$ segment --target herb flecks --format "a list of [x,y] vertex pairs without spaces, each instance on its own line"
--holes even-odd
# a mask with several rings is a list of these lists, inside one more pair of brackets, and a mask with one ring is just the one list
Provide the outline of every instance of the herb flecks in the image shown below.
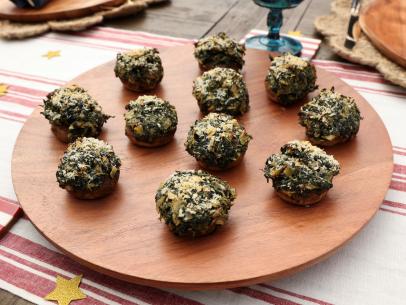
[[325,89],[321,90],[320,94],[301,107],[299,114],[299,123],[306,128],[306,134],[313,143],[321,145],[326,145],[344,142],[349,140],[357,134],[360,126],[361,117],[360,112],[353,98],[342,95],[334,91],[334,88],[329,90]]
[[281,153],[274,154],[269,157],[265,163],[264,174],[267,180],[271,179],[274,187],[277,191],[281,192],[290,197],[297,196],[305,198],[313,194],[321,194],[333,186],[332,181],[333,177],[339,173],[340,167],[338,162],[333,156],[329,155],[323,150],[313,145],[307,141],[300,141],[296,140],[288,143],[281,147]]
[[195,45],[194,55],[198,61],[203,70],[209,70],[218,67],[231,68],[238,71],[241,70],[244,64],[245,45],[237,42],[229,37],[223,32],[221,32],[216,35],[211,36],[200,39]]
[[191,127],[185,145],[187,152],[196,158],[196,160],[201,162],[210,168],[226,169],[244,155],[252,138],[246,131],[244,127],[238,123],[238,121],[231,116],[226,114],[211,113],[202,119],[196,121]]
[[164,73],[161,59],[158,50],[154,48],[141,48],[126,52],[117,54],[116,64],[114,69],[116,77],[119,77],[120,79],[127,88],[137,91],[150,90],[154,89],[161,81]]
[[288,106],[305,97],[309,93],[315,90],[317,87],[315,83],[317,78],[314,65],[305,60],[288,53],[273,58],[265,81],[266,88],[275,101],[285,106]]
[[57,180],[61,188],[73,191],[96,191],[102,187],[107,180],[117,180],[120,173],[121,162],[114,152],[112,146],[100,140],[93,138],[80,138],[69,145],[61,160],[56,173]]
[[225,224],[228,218],[228,214],[236,195],[235,189],[226,182],[206,172],[202,171],[186,170],[188,171],[177,171],[161,185],[156,194],[155,198],[157,211],[160,215],[160,219],[164,220],[174,234],[181,236],[189,236],[193,237],[206,235],[214,231],[216,228]]
[[177,128],[178,119],[175,107],[169,103],[169,102],[155,96],[144,95],[139,97],[135,100],[131,101],[126,107],[127,111],[124,115],[126,126],[126,130],[130,131],[132,136],[139,141],[151,143],[155,141],[156,139],[174,134]]
[[232,69],[224,68],[216,68],[204,73],[194,81],[193,94],[198,102],[201,112],[205,113],[214,112],[218,112],[227,113],[231,115],[241,115],[249,110],[249,98],[247,89],[244,81],[242,75]]
[[43,105],[44,109],[41,113],[51,124],[67,130],[68,136],[68,141],[71,142],[80,137],[97,137],[100,133],[103,125],[111,116],[104,114],[101,107],[96,100],[92,98],[86,90],[75,85],[71,85],[57,89],[47,95]]

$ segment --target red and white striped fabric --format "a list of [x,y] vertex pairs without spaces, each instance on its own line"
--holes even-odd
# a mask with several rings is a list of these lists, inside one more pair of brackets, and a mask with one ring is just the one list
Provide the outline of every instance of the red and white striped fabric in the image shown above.
[[[169,289],[158,289],[125,283],[90,270],[69,259],[47,242],[35,229],[26,217],[21,217],[0,241],[0,287],[37,304],[53,304],[41,298],[53,289],[56,274],[71,278],[74,274],[83,274],[84,278],[81,287],[89,297],[73,304],[230,304],[242,305],[261,304],[292,305],[301,304],[405,304],[406,296],[406,245],[404,241],[406,236],[406,139],[403,132],[406,126],[402,114],[406,114],[406,90],[390,85],[375,71],[359,66],[328,61],[315,60],[315,64],[335,73],[359,91],[379,113],[387,126],[393,143],[395,166],[391,185],[379,212],[366,228],[352,241],[331,258],[311,268],[283,280],[247,287],[210,292],[205,291],[191,292]],[[73,35],[52,33],[35,39],[12,42],[0,42],[1,59],[0,64],[0,82],[9,86],[8,93],[0,98],[0,208],[3,212],[3,202],[16,207],[16,199],[11,182],[10,167],[13,146],[18,133],[24,121],[47,93],[80,73],[114,58],[116,52],[143,45],[160,47],[187,44],[191,40],[106,28],[95,28],[94,30]],[[62,56],[49,60],[41,56],[49,50],[60,50]],[[305,57],[316,51],[317,47],[308,48],[305,44]]]
[[8,199],[10,198],[1,197],[0,195],[0,237],[7,232],[7,231],[14,221],[16,221],[21,214],[22,216],[22,211],[19,206],[18,202]]

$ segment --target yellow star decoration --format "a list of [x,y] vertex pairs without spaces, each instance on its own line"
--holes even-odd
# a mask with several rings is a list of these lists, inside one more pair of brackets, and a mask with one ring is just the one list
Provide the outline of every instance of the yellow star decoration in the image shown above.
[[86,298],[86,295],[81,291],[79,287],[82,277],[82,275],[76,276],[72,279],[68,280],[58,275],[57,274],[56,282],[56,286],[54,290],[50,293],[44,297],[44,299],[53,301],[57,301],[59,305],[69,305],[72,301],[76,300],[80,300]]
[[48,60],[53,58],[56,57],[60,57],[61,55],[61,51],[57,50],[55,51],[49,51],[45,54],[41,56],[44,57],[46,57]]
[[298,37],[302,36],[302,35],[301,31],[288,31],[288,35],[292,36],[296,36]]
[[0,96],[3,96],[7,94],[8,90],[8,85],[1,83],[0,84]]

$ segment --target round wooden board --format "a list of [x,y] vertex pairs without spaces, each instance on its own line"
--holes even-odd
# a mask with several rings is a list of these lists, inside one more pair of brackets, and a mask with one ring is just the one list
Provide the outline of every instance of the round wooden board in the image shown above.
[[406,68],[406,1],[402,0],[380,0],[372,3],[364,10],[360,16],[360,25],[363,31],[377,48],[387,57],[405,68]]
[[298,207],[281,201],[266,181],[261,170],[267,157],[288,141],[294,139],[304,139],[304,129],[296,123],[299,105],[286,109],[267,101],[263,83],[269,63],[267,52],[255,50],[247,50],[244,74],[250,94],[251,110],[239,119],[253,137],[243,163],[232,170],[215,173],[237,189],[238,196],[232,209],[228,224],[210,236],[193,240],[175,237],[159,219],[155,209],[154,194],[161,183],[176,170],[197,168],[195,160],[185,152],[183,144],[190,126],[200,115],[197,104],[192,95],[192,82],[200,73],[192,54],[192,46],[166,49],[162,52],[165,74],[162,84],[154,93],[168,100],[176,106],[179,118],[178,130],[174,141],[164,147],[153,149],[142,148],[131,145],[124,134],[124,106],[138,95],[124,89],[113,73],[114,62],[109,62],[82,75],[71,82],[84,87],[97,99],[107,113],[115,115],[106,125],[101,137],[113,145],[123,164],[118,189],[110,197],[95,201],[79,201],[57,186],[55,175],[56,168],[66,146],[55,139],[46,120],[40,114],[41,108],[36,109],[21,131],[14,152],[12,168],[15,191],[24,210],[38,230],[66,254],[90,268],[127,281],[159,287],[174,287],[186,289],[215,289],[246,285],[278,278],[300,270],[325,258],[350,239],[371,219],[382,202],[390,181],[393,163],[390,139],[381,119],[366,101],[351,88],[332,74],[318,68],[319,84],[321,88],[334,86],[338,92],[353,96],[359,105],[364,119],[358,136],[349,143],[328,149],[341,163],[342,171],[334,180],[334,187],[320,204],[310,208]]
[[17,22],[41,22],[53,20],[59,20],[83,17],[102,10],[106,7],[118,6],[124,3],[126,0],[85,0],[87,1],[79,0],[53,0],[43,7],[39,9],[23,9],[16,7],[13,3],[8,0],[0,0],[0,19],[4,19]]

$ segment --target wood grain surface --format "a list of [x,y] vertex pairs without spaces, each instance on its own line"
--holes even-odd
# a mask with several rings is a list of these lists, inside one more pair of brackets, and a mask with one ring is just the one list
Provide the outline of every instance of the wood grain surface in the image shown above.
[[271,184],[267,184],[261,170],[267,157],[291,139],[305,139],[304,130],[296,121],[299,105],[286,109],[268,101],[263,83],[269,63],[267,52],[248,49],[243,73],[249,90],[251,110],[239,119],[253,137],[242,165],[225,172],[215,173],[236,188],[238,194],[227,225],[212,235],[194,240],[175,237],[159,219],[155,209],[154,195],[160,183],[176,170],[198,168],[195,160],[186,153],[183,146],[189,127],[200,115],[196,102],[191,94],[193,81],[200,73],[192,54],[192,46],[167,49],[162,52],[165,75],[161,85],[154,93],[168,100],[176,106],[179,118],[179,126],[173,142],[161,148],[151,149],[132,146],[124,134],[124,106],[138,95],[124,89],[119,80],[114,77],[114,61],[98,67],[78,77],[72,82],[86,88],[99,102],[107,113],[115,115],[105,126],[102,138],[113,145],[123,164],[118,189],[110,197],[92,202],[77,200],[58,187],[55,176],[56,168],[66,146],[55,139],[46,120],[41,115],[38,107],[24,126],[17,141],[12,162],[12,172],[15,191],[24,211],[41,233],[66,254],[83,264],[98,271],[132,282],[160,287],[174,287],[186,289],[215,289],[245,285],[278,278],[296,272],[325,258],[354,236],[374,215],[383,199],[389,184],[392,170],[392,157],[391,144],[386,130],[380,118],[367,102],[351,88],[332,74],[318,68],[320,88],[335,86],[337,92],[355,97],[364,118],[358,136],[350,143],[327,149],[341,163],[342,171],[334,180],[334,187],[322,202],[310,208],[298,207],[284,202],[275,195]]
[[387,57],[400,65],[406,68],[406,1],[402,0],[377,0],[367,7],[360,16],[360,24],[363,31],[370,39],[375,46]]
[[0,0],[0,19],[5,19],[18,22],[37,22],[53,20],[72,19],[82,17],[101,10],[105,7],[113,6],[117,6],[125,2],[125,0],[85,0],[87,1],[79,0],[54,0],[50,2],[45,6],[39,9],[24,9],[16,7],[10,0]]

